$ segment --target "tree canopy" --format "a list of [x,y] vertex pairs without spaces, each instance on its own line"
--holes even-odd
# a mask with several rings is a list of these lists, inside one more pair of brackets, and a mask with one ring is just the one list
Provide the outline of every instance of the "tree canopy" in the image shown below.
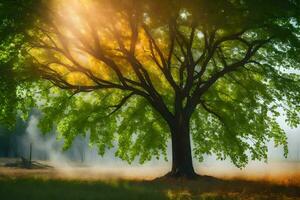
[[[201,161],[204,155],[216,154],[219,159],[229,158],[236,166],[243,167],[251,159],[267,159],[267,142],[274,139],[276,146],[283,145],[287,155],[287,142],[285,133],[276,120],[279,115],[283,113],[288,124],[292,127],[299,126],[300,96],[300,6],[299,1],[287,0],[192,0],[188,1],[178,0],[90,0],[78,1],[74,0],[62,1],[53,0],[41,3],[36,11],[33,25],[29,25],[23,33],[26,40],[22,47],[26,50],[26,62],[33,74],[41,79],[30,86],[24,87],[20,90],[26,100],[33,98],[43,114],[40,126],[46,132],[55,128],[65,140],[67,149],[76,135],[90,133],[91,143],[98,146],[100,154],[104,154],[106,149],[118,145],[117,156],[130,162],[138,157],[142,163],[155,157],[166,156],[167,140],[172,139],[174,163],[174,147],[189,146],[190,133],[192,137],[194,156]],[[191,147],[183,151],[184,162]],[[186,139],[176,139],[179,134],[186,135]]]
[[21,102],[22,99],[20,95],[17,95],[17,88],[21,88],[21,83],[23,84],[28,81],[31,82],[34,80],[33,76],[27,72],[29,62],[25,62],[25,54],[22,48],[25,42],[27,41],[25,32],[33,23],[36,19],[34,13],[28,9],[28,5],[32,9],[38,6],[38,1],[23,0],[11,1],[7,0],[0,3],[0,124],[10,128],[14,126],[16,121],[18,108],[25,102]]

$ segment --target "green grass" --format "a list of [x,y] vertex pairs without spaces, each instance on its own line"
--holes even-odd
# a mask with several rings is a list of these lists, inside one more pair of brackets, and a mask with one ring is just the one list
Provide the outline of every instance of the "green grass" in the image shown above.
[[189,181],[183,180],[177,181],[171,180],[149,181],[123,181],[119,180],[105,181],[71,180],[36,177],[16,177],[0,176],[0,199],[3,200],[103,200],[124,200],[128,199],[133,200],[158,200],[162,199],[183,200],[265,200],[269,199],[280,200],[289,200],[300,199],[300,187],[294,187],[270,185],[259,182],[233,181],[213,181],[205,180]]
[[50,180],[29,178],[13,179],[6,179],[8,178],[0,180],[0,200],[54,200],[58,199],[65,200],[96,200],[123,199],[142,200],[166,199],[166,196],[162,193],[151,188],[143,187],[136,185],[129,184],[126,182],[95,182],[67,180]]

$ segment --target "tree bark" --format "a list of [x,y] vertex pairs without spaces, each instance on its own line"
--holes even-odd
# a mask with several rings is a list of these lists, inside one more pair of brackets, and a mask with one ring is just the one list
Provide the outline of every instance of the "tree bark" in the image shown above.
[[167,176],[172,177],[178,178],[181,177],[189,178],[193,178],[197,177],[197,175],[194,170],[193,166],[191,148],[189,122],[184,120],[182,118],[178,120],[175,120],[170,126],[171,131],[172,149],[172,168],[171,172],[167,174]]

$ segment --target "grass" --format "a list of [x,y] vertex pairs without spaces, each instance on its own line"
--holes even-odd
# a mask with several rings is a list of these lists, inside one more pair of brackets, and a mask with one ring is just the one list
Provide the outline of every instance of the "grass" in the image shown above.
[[276,185],[260,182],[252,182],[240,180],[236,180],[226,181],[208,178],[204,178],[194,181],[166,179],[151,181],[100,180],[96,181],[55,178],[31,177],[16,177],[0,175],[0,199],[3,200],[89,200],[112,200],[116,199],[145,200],[158,200],[162,199],[183,200],[249,200],[286,199],[284,200],[300,199],[300,187],[294,186],[284,186]]
[[65,200],[93,200],[126,199],[130,199],[135,200],[144,199],[144,200],[151,199],[166,199],[166,197],[160,192],[148,188],[135,185],[124,182],[119,182],[115,181],[111,182],[90,182],[86,181],[66,180],[49,180],[37,178],[25,178],[15,179],[5,178],[0,180],[0,196],[2,200],[54,200],[58,199]]

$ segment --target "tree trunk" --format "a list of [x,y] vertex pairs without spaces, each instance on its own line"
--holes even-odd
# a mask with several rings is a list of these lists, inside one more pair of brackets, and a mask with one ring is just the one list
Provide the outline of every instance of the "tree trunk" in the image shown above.
[[172,168],[171,172],[167,174],[167,176],[174,177],[178,177],[193,178],[197,177],[197,175],[194,170],[193,166],[191,150],[191,145],[189,127],[189,122],[187,122],[183,120],[176,120],[175,119],[174,124],[170,125],[171,132],[172,146]]

